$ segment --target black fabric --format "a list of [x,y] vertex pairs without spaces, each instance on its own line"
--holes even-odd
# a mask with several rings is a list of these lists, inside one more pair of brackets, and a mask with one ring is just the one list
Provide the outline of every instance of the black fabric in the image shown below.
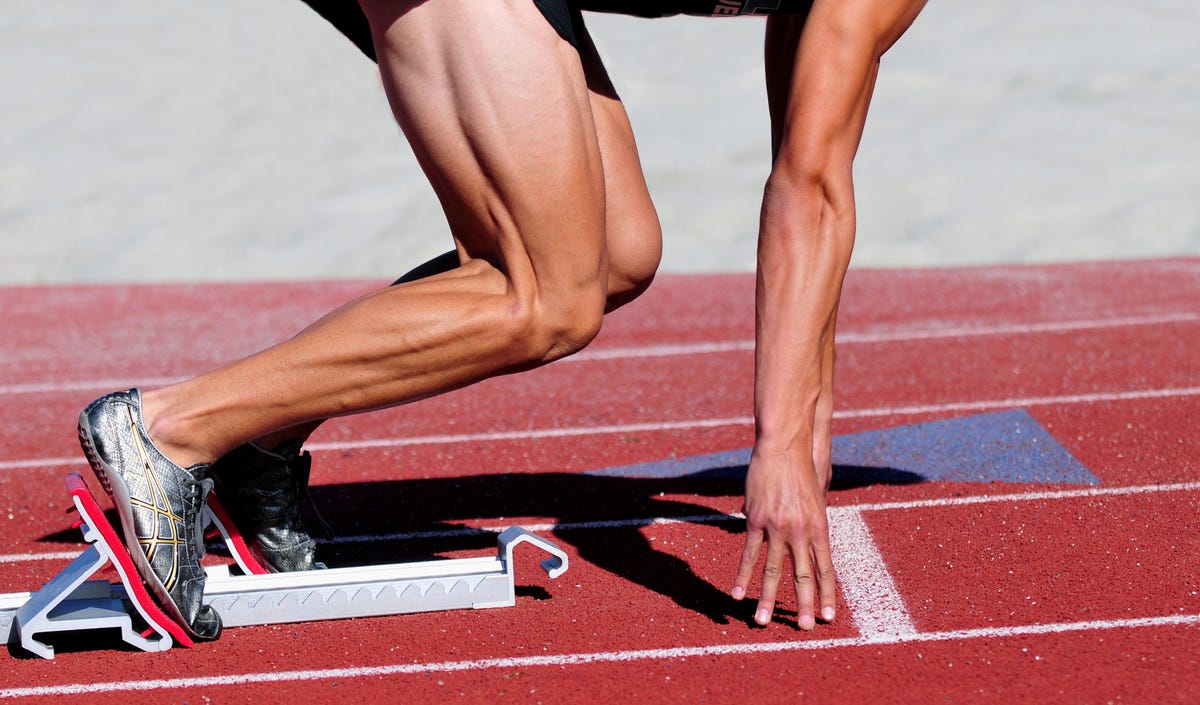
[[[813,0],[534,0],[535,4],[560,36],[577,48],[582,21],[579,10],[631,15],[646,17],[659,17],[682,14],[702,16],[728,16],[807,12]],[[368,22],[357,0],[302,0],[352,41],[370,60],[377,61]]]
[[571,4],[581,10],[648,17],[661,17],[679,14],[710,17],[796,13],[806,13],[811,6],[813,0],[571,0]]
[[579,49],[579,42],[578,37],[582,21],[579,10],[570,6],[567,0],[534,0],[535,4],[541,11],[551,25],[561,37],[577,49]]
[[[377,61],[368,21],[357,0],[302,0],[309,6],[341,32],[371,60]],[[534,0],[535,4],[561,37],[578,48],[578,28],[582,20],[577,9],[570,7],[567,0]]]
[[377,61],[368,21],[357,0],[302,0],[309,6],[328,21],[351,41],[371,60]]

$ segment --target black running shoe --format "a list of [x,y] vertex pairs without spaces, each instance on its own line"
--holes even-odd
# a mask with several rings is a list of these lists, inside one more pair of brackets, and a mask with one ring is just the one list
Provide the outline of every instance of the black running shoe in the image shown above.
[[209,466],[202,464],[183,469],[162,455],[152,442],[142,422],[140,391],[133,389],[110,394],[94,401],[79,416],[79,437],[82,448],[100,483],[117,508],[126,544],[140,575],[171,616],[179,622],[193,639],[215,640],[221,632],[221,618],[211,606],[202,603],[206,575],[199,561],[204,557],[202,511],[213,482],[206,477]]
[[210,474],[214,481],[217,495],[244,539],[252,555],[270,572],[285,572],[321,569],[326,567],[315,560],[315,542],[311,537],[301,516],[301,505],[305,504],[314,520],[319,523],[326,537],[332,536],[329,527],[320,517],[308,494],[311,457],[307,452],[300,453],[301,441],[284,443],[273,451],[268,451],[253,443],[243,445],[226,454],[211,467]]

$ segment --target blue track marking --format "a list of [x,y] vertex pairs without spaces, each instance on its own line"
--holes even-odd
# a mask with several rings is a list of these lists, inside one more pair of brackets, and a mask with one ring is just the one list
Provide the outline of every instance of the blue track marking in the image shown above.
[[[1025,410],[1015,409],[838,436],[833,441],[834,485],[893,484],[933,481],[1079,484],[1097,485],[1100,481]],[[635,478],[711,477],[728,478],[743,476],[750,459],[750,448],[597,470],[589,474]]]

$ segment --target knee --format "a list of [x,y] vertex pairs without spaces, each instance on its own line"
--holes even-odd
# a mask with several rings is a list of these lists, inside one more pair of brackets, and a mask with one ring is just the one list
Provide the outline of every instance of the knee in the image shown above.
[[603,287],[598,280],[589,285],[539,290],[536,294],[515,295],[510,311],[510,333],[514,348],[519,354],[521,364],[537,365],[565,357],[582,349],[595,338],[601,328],[605,307],[605,299]]
[[628,219],[623,222],[619,231],[609,233],[607,244],[608,252],[607,298],[605,310],[611,311],[633,300],[646,291],[654,279],[661,261],[662,253],[662,230],[656,214],[651,207],[649,212],[636,219]]

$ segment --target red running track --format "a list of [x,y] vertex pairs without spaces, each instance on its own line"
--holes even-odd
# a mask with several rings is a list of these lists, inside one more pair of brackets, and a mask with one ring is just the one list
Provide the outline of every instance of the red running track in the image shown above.
[[[641,300],[610,317],[598,341],[575,358],[410,406],[330,423],[314,438],[314,495],[340,536],[320,549],[329,563],[348,564],[489,554],[495,539],[473,529],[525,524],[558,541],[572,557],[569,573],[551,582],[529,561],[516,567],[521,590],[514,608],[228,630],[219,642],[157,654],[134,653],[103,637],[59,642],[54,662],[9,655],[0,676],[0,699],[66,702],[554,702],[1197,702],[1200,698],[1200,432],[1200,259],[1070,265],[850,272],[841,313],[836,434],[847,434],[1024,408],[1099,484],[870,480],[836,484],[829,501],[840,577],[839,618],[808,633],[797,630],[792,595],[768,629],[750,626],[752,606],[725,597],[741,546],[740,481],[731,475],[637,478],[587,472],[749,448],[753,279],[748,275],[665,276]],[[0,592],[33,590],[81,549],[61,476],[86,469],[74,440],[75,415],[91,398],[117,387],[163,384],[269,345],[375,282],[0,288],[0,488],[3,492]]]

